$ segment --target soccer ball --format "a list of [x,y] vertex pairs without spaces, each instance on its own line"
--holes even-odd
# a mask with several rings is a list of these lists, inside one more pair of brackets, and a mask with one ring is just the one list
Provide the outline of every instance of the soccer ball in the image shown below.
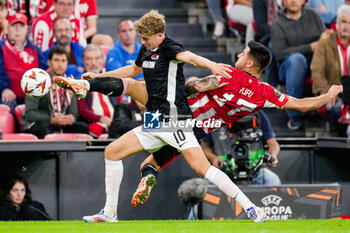
[[51,86],[51,79],[48,73],[45,71],[39,68],[33,68],[29,70],[28,70],[23,74],[21,82],[21,87],[25,94],[31,97],[41,97],[47,94]]

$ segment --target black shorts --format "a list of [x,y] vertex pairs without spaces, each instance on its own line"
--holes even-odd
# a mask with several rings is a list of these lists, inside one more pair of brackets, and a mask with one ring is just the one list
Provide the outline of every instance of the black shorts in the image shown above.
[[[166,167],[180,155],[180,154],[177,149],[168,145],[167,145],[165,146],[164,146],[159,150],[153,153],[153,156],[158,165],[162,168],[164,168]],[[207,134],[200,128],[194,127],[193,130],[194,134],[198,141],[199,141]]]

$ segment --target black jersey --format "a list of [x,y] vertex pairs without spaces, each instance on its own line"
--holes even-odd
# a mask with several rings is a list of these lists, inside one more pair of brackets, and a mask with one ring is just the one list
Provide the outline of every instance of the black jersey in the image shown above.
[[163,118],[167,119],[170,117],[176,117],[175,119],[180,120],[192,118],[192,113],[188,105],[184,88],[185,86],[185,80],[183,72],[183,62],[176,60],[176,55],[184,50],[182,45],[167,37],[165,38],[158,48],[153,51],[147,50],[145,46],[142,46],[137,59],[135,62],[136,65],[143,68],[143,73],[148,94],[148,101],[146,106],[148,111],[155,111],[159,110]]

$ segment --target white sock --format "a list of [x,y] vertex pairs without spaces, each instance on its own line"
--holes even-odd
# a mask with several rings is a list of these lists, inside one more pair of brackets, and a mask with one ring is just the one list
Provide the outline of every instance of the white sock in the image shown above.
[[231,180],[225,173],[213,166],[211,166],[208,170],[205,175],[206,180],[207,179],[214,184],[222,191],[228,196],[236,200],[242,207],[246,212],[249,207],[255,206],[239,188],[239,187],[234,184]]
[[106,197],[106,203],[104,209],[104,213],[106,216],[113,217],[117,212],[117,206],[118,202],[119,190],[123,175],[123,166],[122,161],[114,161],[105,159],[106,170],[105,173]]

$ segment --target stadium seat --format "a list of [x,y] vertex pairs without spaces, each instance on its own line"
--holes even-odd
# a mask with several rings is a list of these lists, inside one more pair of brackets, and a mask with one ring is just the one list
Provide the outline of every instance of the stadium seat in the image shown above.
[[16,141],[25,141],[38,140],[37,136],[36,136],[32,134],[22,133],[6,133],[8,134],[3,134],[2,137],[3,140]]
[[44,140],[52,140],[50,141],[57,140],[93,140],[93,138],[91,135],[80,133],[51,133],[53,134],[49,134],[44,137]]
[[4,104],[0,104],[0,112],[9,112],[10,114],[10,107]]
[[101,134],[98,138],[100,140],[104,140],[108,139],[109,136],[106,132],[105,134]]
[[17,105],[14,110],[15,115],[19,125],[20,131],[22,134],[23,130],[20,120],[21,116],[25,111],[25,104],[20,104],[22,105]]
[[5,112],[0,111],[0,125],[2,132],[2,134],[13,133],[14,133],[14,119],[10,112],[5,111]]
[[239,33],[244,34],[245,34],[246,28],[246,26],[242,24],[236,22],[230,19],[228,19],[229,26],[233,29],[238,31]]

